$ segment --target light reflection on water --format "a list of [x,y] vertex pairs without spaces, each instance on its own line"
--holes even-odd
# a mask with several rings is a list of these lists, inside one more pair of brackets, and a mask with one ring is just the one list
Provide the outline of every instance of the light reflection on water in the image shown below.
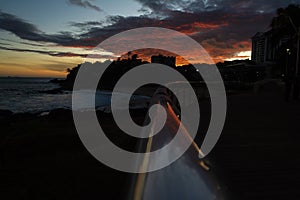
[[[0,109],[5,109],[10,110],[16,113],[23,112],[39,112],[52,110],[57,108],[61,108],[72,109],[72,93],[67,91],[61,94],[54,94],[40,93],[40,91],[52,90],[59,87],[58,85],[53,83],[49,83],[50,78],[0,78]],[[111,93],[103,91],[97,91],[95,104],[96,108],[101,107],[106,107],[110,105]],[[148,99],[147,97],[141,96],[135,96],[131,99],[134,99],[135,105],[132,107],[144,107]],[[87,96],[91,95],[91,91],[83,90],[85,91],[78,91],[83,93]],[[82,98],[84,108],[88,109],[91,105],[86,104],[86,102]],[[126,94],[119,93],[120,99],[121,101]]]

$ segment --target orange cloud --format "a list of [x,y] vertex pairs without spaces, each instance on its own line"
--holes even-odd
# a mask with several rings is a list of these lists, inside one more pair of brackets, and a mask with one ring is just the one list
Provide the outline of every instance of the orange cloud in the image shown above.
[[185,24],[175,27],[175,30],[179,31],[185,34],[190,35],[197,33],[200,31],[205,31],[217,29],[223,26],[226,26],[227,24],[228,23],[218,24],[209,23],[197,22],[193,22],[191,23]]

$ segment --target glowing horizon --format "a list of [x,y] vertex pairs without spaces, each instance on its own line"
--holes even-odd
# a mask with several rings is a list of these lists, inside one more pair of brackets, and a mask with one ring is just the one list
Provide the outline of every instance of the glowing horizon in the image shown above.
[[[271,20],[276,14],[276,9],[280,7],[286,7],[290,2],[243,2],[233,0],[227,1],[221,0],[210,5],[210,1],[203,5],[195,0],[187,2],[174,2],[155,0],[151,2],[138,0],[94,1],[87,0],[88,4],[75,4],[71,0],[62,1],[56,0],[44,2],[30,0],[16,3],[12,1],[2,1],[0,13],[0,76],[10,76],[65,77],[67,68],[72,68],[83,62],[85,57],[91,53],[93,48],[107,38],[123,31],[141,27],[160,27],[172,29],[186,34],[203,46],[215,63],[238,59],[251,59],[251,38],[256,32],[267,30]],[[97,52],[97,56],[103,56],[102,61],[111,58],[108,51]],[[181,65],[188,64],[179,57],[176,64]],[[200,58],[194,58],[193,62],[204,63]],[[149,54],[140,58],[149,61]]]

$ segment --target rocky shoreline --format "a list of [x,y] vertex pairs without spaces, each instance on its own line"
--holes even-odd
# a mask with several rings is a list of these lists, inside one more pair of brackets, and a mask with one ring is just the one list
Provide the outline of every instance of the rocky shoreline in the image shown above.
[[[110,168],[99,162],[94,158],[89,153],[82,144],[77,134],[74,124],[71,110],[63,109],[55,109],[44,115],[40,113],[13,113],[7,110],[0,110],[0,124],[2,128],[0,136],[0,188],[1,196],[11,199],[48,199],[52,197],[54,199],[82,199],[91,198],[97,196],[109,196],[115,199],[122,199],[126,193],[124,193],[129,178],[129,174],[117,171]],[[130,151],[134,151],[136,144],[136,140],[127,136],[121,132],[113,122],[111,114],[101,111],[96,111],[104,130],[106,130],[108,138],[116,144]],[[132,116],[141,124],[144,120],[146,109],[136,109],[131,112]]]

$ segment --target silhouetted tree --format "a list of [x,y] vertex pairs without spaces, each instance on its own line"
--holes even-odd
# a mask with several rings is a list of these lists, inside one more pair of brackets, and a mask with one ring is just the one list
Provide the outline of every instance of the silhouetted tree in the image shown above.
[[293,25],[293,23],[295,27],[299,27],[300,23],[300,6],[298,5],[292,4],[285,8],[279,8],[277,11],[277,16],[272,19],[271,24],[271,28],[275,31],[281,34],[289,34],[295,32]]
[[[298,5],[292,4],[285,8],[279,8],[277,11],[277,16],[273,18],[270,25],[272,29],[272,40],[274,44],[280,44],[280,40],[284,38],[288,40],[285,43],[278,47],[278,53],[277,57],[278,59],[278,63],[282,68],[282,72],[284,70],[286,74],[286,69],[283,69],[286,67],[288,60],[286,59],[291,59],[290,62],[289,60],[290,65],[295,64],[293,60],[296,60],[297,44],[297,30],[300,25],[300,6]],[[287,50],[288,48],[291,55],[289,58],[288,58],[287,54]],[[291,70],[293,69],[288,69]]]
[[138,56],[139,55],[136,54],[132,55],[132,60],[136,60]]
[[277,42],[285,36],[289,36],[288,46],[286,47],[290,46],[292,49],[292,45],[296,43],[295,41],[297,38],[297,30],[294,29],[297,29],[300,25],[300,6],[298,5],[292,4],[285,8],[279,8],[277,11],[277,16],[273,18],[270,25],[272,29],[273,34],[273,38],[272,38],[274,42]]
[[292,84],[294,89],[293,94],[295,99],[297,99],[299,94],[299,79],[295,73],[298,66],[296,61],[297,57],[298,43],[298,32],[300,25],[300,6],[292,4],[285,8],[279,8],[277,11],[277,16],[273,18],[271,24],[273,35],[273,42],[278,42],[284,37],[288,39],[288,41],[279,47],[278,56],[277,54],[278,59],[278,63],[281,65],[285,75],[286,91],[286,100],[288,100],[291,92]]
[[130,57],[132,52],[130,50],[127,54],[128,58],[129,61],[130,59]]

